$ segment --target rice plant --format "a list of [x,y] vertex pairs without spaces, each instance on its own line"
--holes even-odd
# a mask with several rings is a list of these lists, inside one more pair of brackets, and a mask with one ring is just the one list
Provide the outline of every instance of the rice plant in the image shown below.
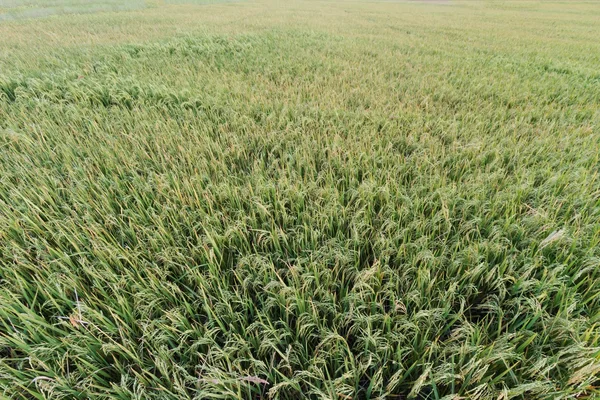
[[590,399],[600,397],[600,41],[600,6],[591,2],[516,2],[484,1],[414,2],[250,0],[236,3],[184,4],[157,1],[138,11],[60,15],[0,22],[0,250],[0,397],[15,399]]

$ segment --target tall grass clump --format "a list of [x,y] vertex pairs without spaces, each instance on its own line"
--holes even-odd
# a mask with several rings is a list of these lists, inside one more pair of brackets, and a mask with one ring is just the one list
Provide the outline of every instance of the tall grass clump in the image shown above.
[[0,114],[0,397],[15,399],[593,399],[600,396],[600,96],[599,9],[593,3],[417,2],[268,2],[263,0],[201,6],[158,3],[144,10],[5,22],[0,27]]

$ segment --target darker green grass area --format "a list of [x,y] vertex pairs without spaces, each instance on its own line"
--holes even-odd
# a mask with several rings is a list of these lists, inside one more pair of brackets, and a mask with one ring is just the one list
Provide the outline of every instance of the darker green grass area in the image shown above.
[[295,27],[277,27],[240,34],[186,34],[160,41],[60,50],[45,55],[45,67],[27,68],[20,60],[0,74],[0,391],[9,398],[203,399],[207,398],[450,399],[594,398],[599,395],[600,229],[599,80],[588,62],[558,57],[560,48],[531,53],[524,50],[464,45],[465,33],[439,27],[448,37],[415,23],[410,32],[356,37]]

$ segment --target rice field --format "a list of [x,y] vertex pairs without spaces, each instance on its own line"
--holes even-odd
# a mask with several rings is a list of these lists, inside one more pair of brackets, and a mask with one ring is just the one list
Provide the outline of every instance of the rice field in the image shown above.
[[266,0],[224,1],[0,0],[0,398],[13,399],[594,399],[600,395],[600,5],[591,1],[384,1]]
[[7,20],[39,18],[54,15],[64,15],[113,11],[134,10],[146,7],[146,0],[40,0],[0,0],[0,22]]

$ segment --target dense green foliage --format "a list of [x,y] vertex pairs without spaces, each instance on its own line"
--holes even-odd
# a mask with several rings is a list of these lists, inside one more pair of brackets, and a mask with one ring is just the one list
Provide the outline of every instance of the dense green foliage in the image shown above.
[[600,71],[600,7],[593,3],[466,3],[246,2],[217,5],[170,5],[158,2],[138,11],[14,21],[0,24],[0,268],[0,395],[7,398],[154,399],[220,398],[423,399],[593,398],[600,395]]
[[114,11],[133,10],[146,7],[147,3],[145,0],[0,0],[0,21],[29,18],[35,18],[46,17],[51,15],[89,13],[104,11]]

